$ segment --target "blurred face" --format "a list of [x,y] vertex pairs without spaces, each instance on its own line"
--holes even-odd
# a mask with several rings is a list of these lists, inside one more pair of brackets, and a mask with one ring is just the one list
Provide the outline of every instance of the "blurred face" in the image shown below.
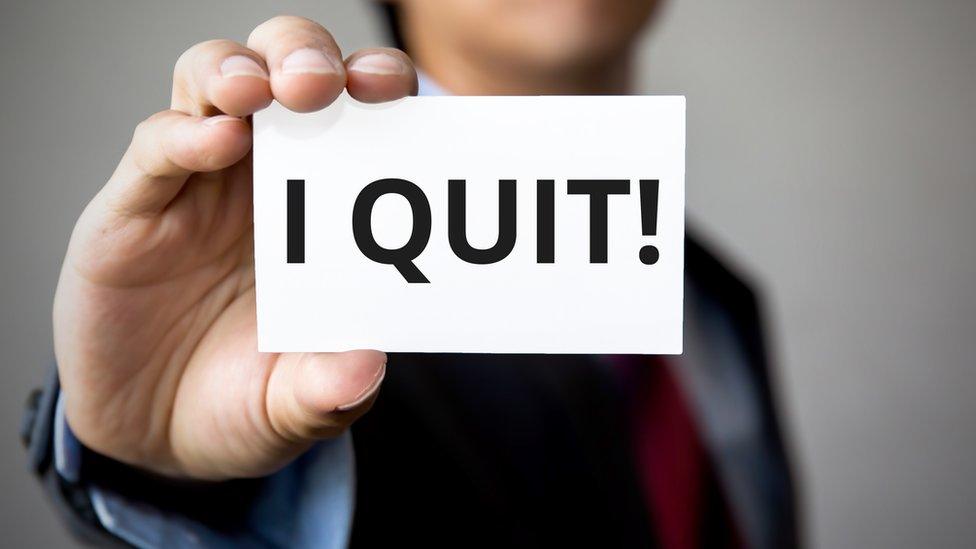
[[441,47],[461,48],[464,54],[538,70],[562,70],[588,66],[606,61],[610,56],[626,55],[639,32],[650,17],[657,0],[399,0],[403,8],[408,35],[441,42]]

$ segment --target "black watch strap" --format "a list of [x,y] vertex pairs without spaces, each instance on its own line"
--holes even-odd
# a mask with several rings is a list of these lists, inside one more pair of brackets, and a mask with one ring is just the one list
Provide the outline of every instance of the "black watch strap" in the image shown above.
[[31,472],[39,475],[44,473],[51,463],[53,454],[53,433],[54,419],[57,401],[60,391],[60,384],[57,369],[52,367],[42,388],[35,389],[31,392],[25,405],[20,427],[20,437],[28,452],[28,467]]
[[56,409],[60,391],[59,379],[56,367],[52,367],[43,386],[32,391],[27,399],[20,426],[20,437],[27,450],[29,471],[37,476],[45,492],[71,533],[80,541],[110,547],[130,547],[125,542],[108,532],[102,525],[93,507],[83,479],[77,483],[69,482],[59,475],[54,465]]

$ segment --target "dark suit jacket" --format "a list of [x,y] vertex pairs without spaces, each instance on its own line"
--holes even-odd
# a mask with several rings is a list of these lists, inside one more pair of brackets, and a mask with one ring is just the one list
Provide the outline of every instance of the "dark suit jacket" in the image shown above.
[[[503,355],[402,355],[391,356],[382,395],[372,410],[352,428],[358,467],[357,505],[352,545],[370,547],[412,542],[427,546],[530,547],[534,546],[647,547],[655,544],[637,479],[622,394],[606,363],[590,356]],[[792,481],[774,406],[756,299],[752,291],[693,239],[687,240],[686,267],[689,282],[728,312],[748,357],[751,380],[760,398],[761,422],[772,468],[764,475],[781,488],[778,516],[780,535],[777,547],[797,544]],[[729,524],[713,520],[708,529],[729,528]],[[713,530],[706,539],[728,539]]]

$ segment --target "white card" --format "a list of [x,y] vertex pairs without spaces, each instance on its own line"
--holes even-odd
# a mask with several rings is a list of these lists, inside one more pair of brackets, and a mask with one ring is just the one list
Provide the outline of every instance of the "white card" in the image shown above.
[[254,203],[256,278],[259,350],[266,352],[319,352],[366,348],[394,352],[594,353],[677,354],[682,352],[685,108],[684,97],[414,97],[382,105],[363,105],[344,95],[325,110],[310,114],[295,114],[276,104],[254,116]]

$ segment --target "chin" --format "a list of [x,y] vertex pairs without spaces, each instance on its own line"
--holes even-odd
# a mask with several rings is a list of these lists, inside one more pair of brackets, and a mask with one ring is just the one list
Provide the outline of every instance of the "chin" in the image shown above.
[[[569,68],[603,62],[614,57],[628,54],[645,24],[650,19],[654,2],[635,2],[615,0],[605,0],[604,10],[594,9],[595,4],[577,1],[574,9],[561,9],[539,10],[531,16],[508,21],[509,48],[516,45],[520,56],[543,67],[549,66],[555,69]],[[632,9],[620,9],[621,4]]]
[[532,63],[542,68],[548,67],[553,70],[561,70],[583,69],[597,64],[601,64],[618,57],[628,55],[635,40],[635,36],[607,35],[595,35],[592,31],[575,35],[562,33],[541,41],[537,35],[531,44],[522,49],[522,55],[532,59]]

